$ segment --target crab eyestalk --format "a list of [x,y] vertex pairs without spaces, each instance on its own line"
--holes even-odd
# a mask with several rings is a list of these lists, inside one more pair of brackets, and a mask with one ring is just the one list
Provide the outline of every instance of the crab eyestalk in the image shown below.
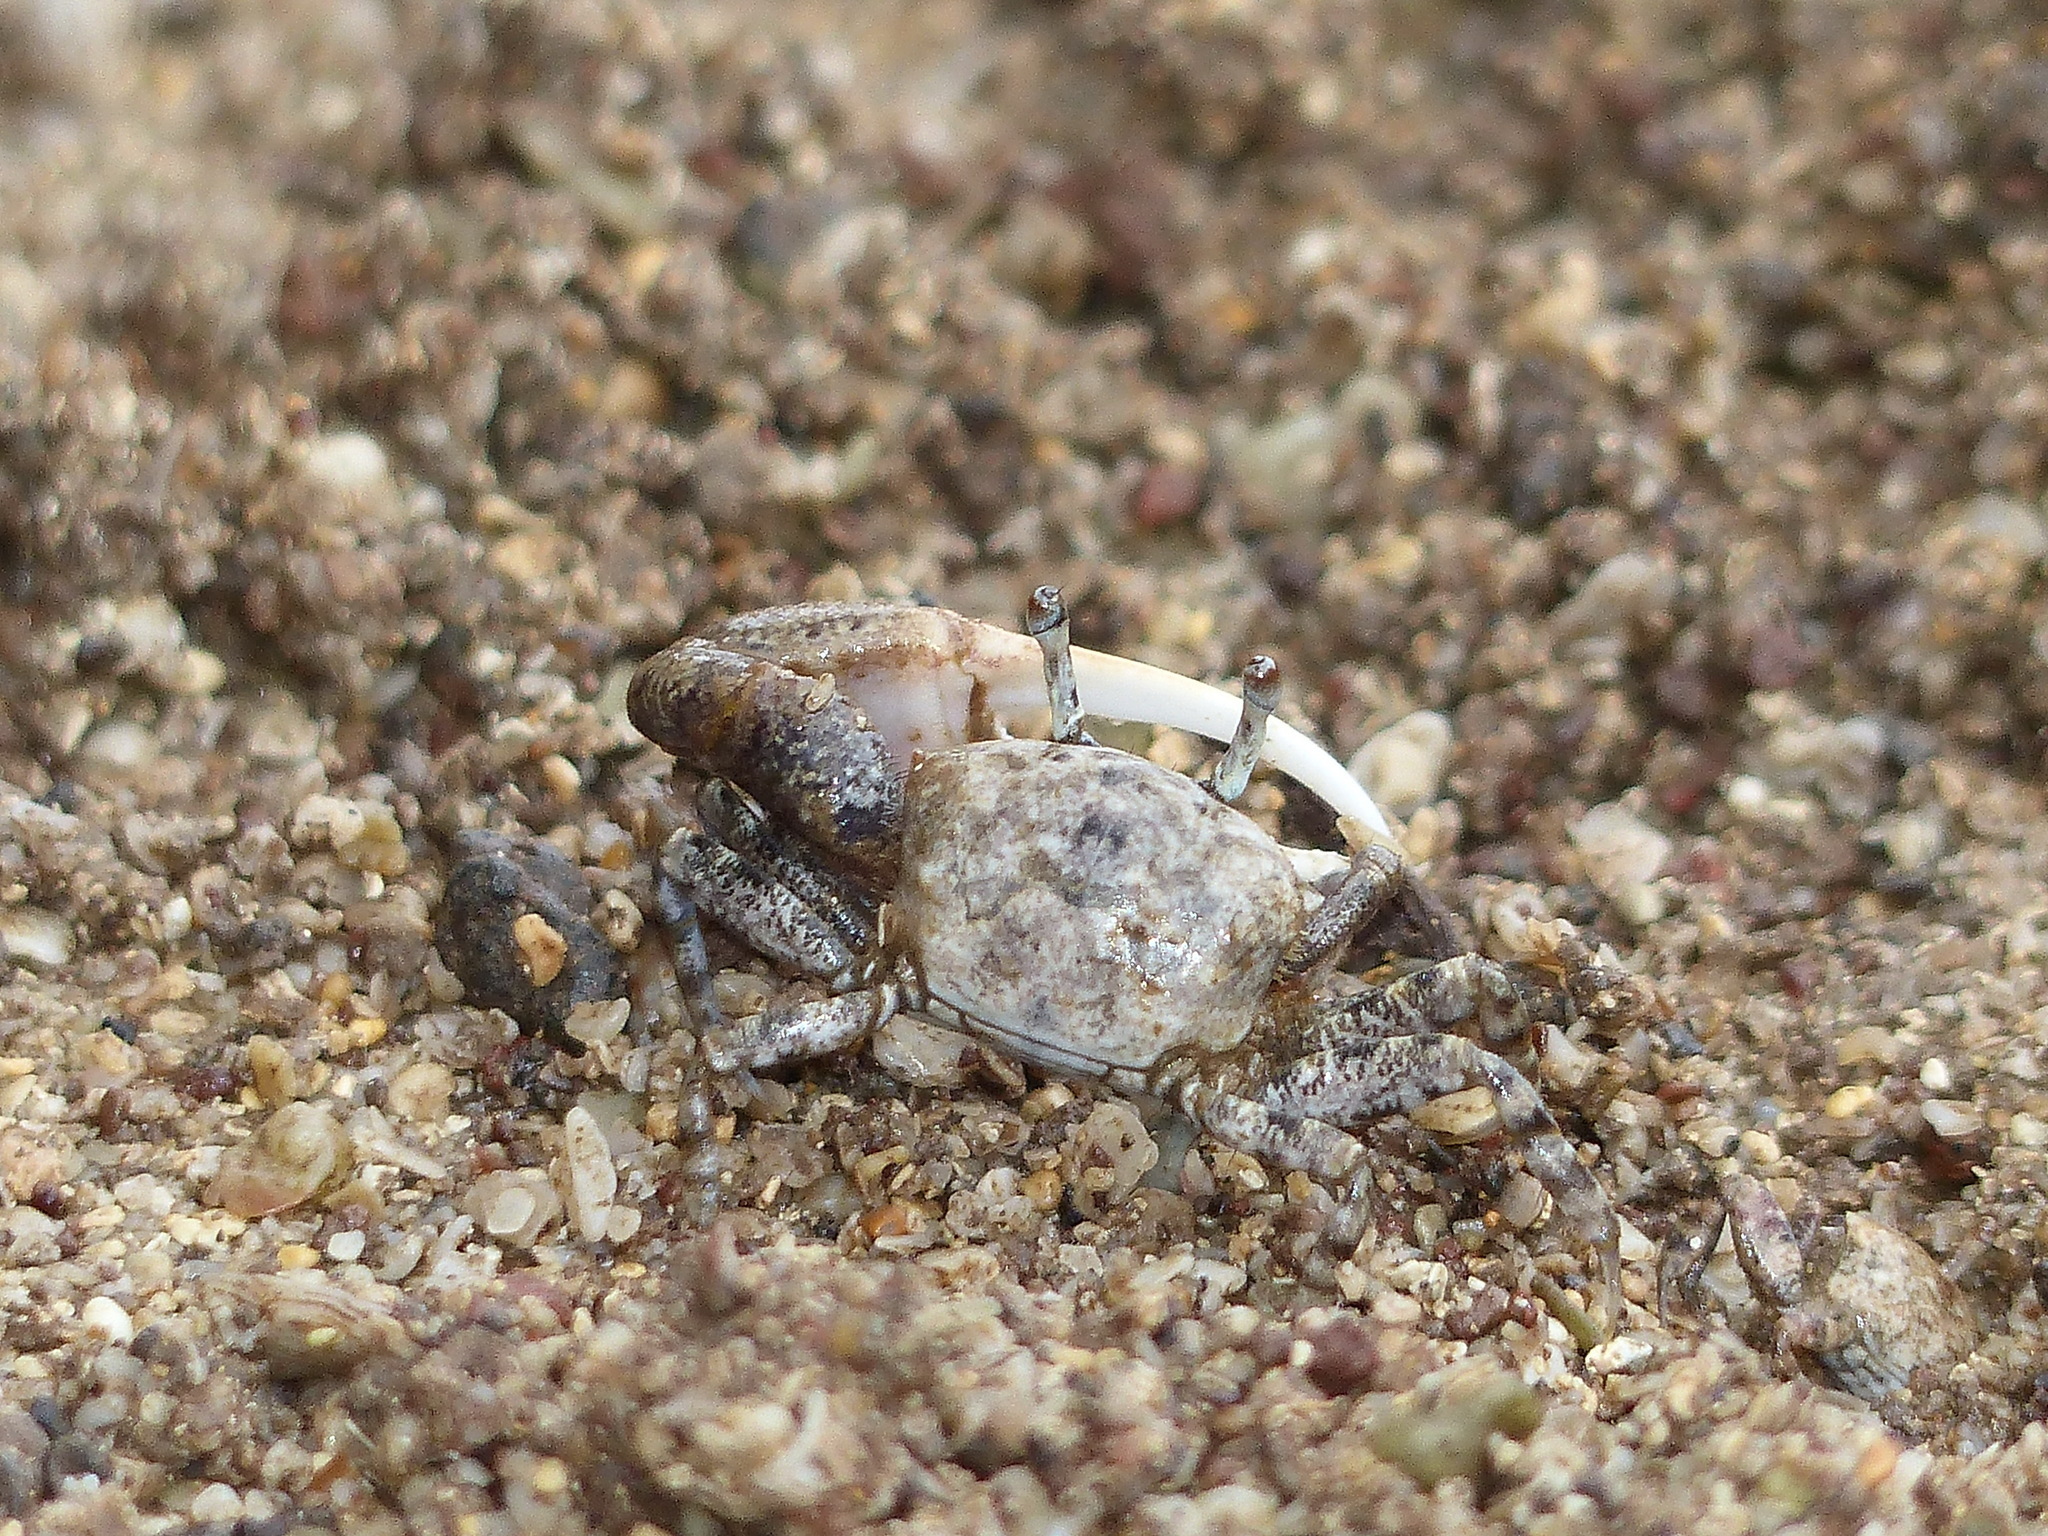
[[1072,745],[1083,740],[1083,717],[1070,642],[1069,617],[1059,587],[1044,584],[1033,591],[1026,606],[1025,630],[1038,644],[1042,652],[1046,690],[1050,702],[1052,740]]
[[1262,751],[1268,722],[1280,699],[1281,673],[1276,661],[1261,653],[1248,661],[1241,675],[1242,707],[1232,739],[1214,771],[1209,785],[1213,793],[1225,803],[1233,803],[1242,795]]

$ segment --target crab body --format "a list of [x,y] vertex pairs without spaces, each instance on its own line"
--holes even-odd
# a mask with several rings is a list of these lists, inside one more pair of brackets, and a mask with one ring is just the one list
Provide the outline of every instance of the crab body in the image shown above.
[[999,1037],[1013,1055],[1067,1072],[1144,1071],[1186,1048],[1219,1051],[1238,1045],[1259,1021],[1279,963],[1303,916],[1302,889],[1285,854],[1259,827],[1184,777],[1105,747],[995,740],[923,758],[911,771],[906,792],[901,874],[889,908],[901,921],[902,943],[930,1003],[971,1028]]
[[[784,610],[676,644],[643,665],[628,696],[634,724],[700,776],[699,828],[679,829],[661,851],[655,890],[711,1072],[740,1073],[855,1045],[901,1009],[928,1012],[1042,1068],[1164,1098],[1223,1143],[1329,1182],[1339,1194],[1329,1233],[1343,1247],[1366,1230],[1373,1178],[1364,1146],[1347,1128],[1473,1085],[1490,1090],[1504,1129],[1596,1256],[1598,1304],[1610,1311],[1619,1259],[1613,1210],[1510,1055],[1530,1059],[1530,1023],[1518,982],[1493,961],[1452,950],[1448,914],[1421,891],[1392,847],[1368,841],[1347,861],[1284,848],[1232,806],[1260,754],[1278,690],[1277,668],[1263,657],[1246,667],[1239,722],[1212,777],[1201,783],[1086,738],[1059,594],[1040,588],[1026,623],[1041,648],[1052,741],[1002,737],[996,696],[1017,686],[980,659],[1003,648],[988,628],[940,611],[833,607]],[[713,997],[699,913],[830,993],[728,1020]],[[1356,934],[1399,909],[1436,962],[1385,987],[1326,998],[1314,983]],[[828,656],[877,704],[886,728],[818,660]],[[774,643],[796,650],[797,667],[760,652]],[[1334,863],[1337,873],[1313,885],[1302,874]]]

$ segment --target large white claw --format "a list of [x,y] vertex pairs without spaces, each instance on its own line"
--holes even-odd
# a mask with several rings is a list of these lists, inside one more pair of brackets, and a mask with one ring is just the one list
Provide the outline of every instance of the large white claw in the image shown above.
[[[1084,711],[1114,718],[1168,726],[1227,743],[1231,738],[1240,710],[1239,699],[1213,685],[1127,658],[1076,648],[1073,653]],[[1375,833],[1391,841],[1393,834],[1387,820],[1364,787],[1323,747],[1279,718],[1269,720],[1260,760],[1309,789],[1340,817],[1354,817]]]
[[[942,609],[890,604],[818,603],[741,614],[705,632],[704,638],[810,675],[831,674],[901,758],[989,737],[1000,724],[1023,732],[1044,731],[1048,710],[1041,653],[1036,642],[1024,634]],[[1083,710],[1089,715],[1176,728],[1227,744],[1241,711],[1238,697],[1209,684],[1141,662],[1077,647],[1072,651]],[[1369,794],[1332,755],[1305,735],[1276,719],[1270,722],[1260,759],[1323,799],[1339,818],[1352,818],[1372,834],[1393,842],[1391,827]]]

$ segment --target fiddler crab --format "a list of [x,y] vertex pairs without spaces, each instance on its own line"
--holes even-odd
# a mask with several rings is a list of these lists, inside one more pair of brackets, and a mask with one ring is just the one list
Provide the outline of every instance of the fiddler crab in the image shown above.
[[[1619,1268],[1615,1212],[1526,1076],[1498,1052],[1526,1048],[1531,1025],[1516,983],[1500,964],[1468,952],[1349,996],[1318,996],[1318,980],[1354,937],[1414,889],[1400,853],[1366,835],[1351,858],[1283,847],[1235,807],[1262,752],[1370,834],[1390,835],[1376,805],[1335,760],[1270,717],[1281,692],[1277,664],[1258,656],[1243,669],[1241,701],[1170,673],[1072,647],[1059,590],[1042,586],[1029,601],[1025,638],[936,608],[814,603],[741,615],[670,646],[638,669],[627,702],[634,726],[702,778],[699,829],[676,830],[658,856],[656,900],[710,1071],[734,1075],[852,1047],[904,1009],[941,1021],[1039,1069],[1169,1101],[1221,1144],[1326,1182],[1338,1197],[1328,1236],[1347,1252],[1367,1230],[1373,1180],[1366,1146],[1346,1129],[1479,1085],[1563,1220],[1595,1255],[1594,1302],[1612,1319]],[[700,914],[829,994],[726,1018],[713,994]],[[1229,739],[1211,777],[1201,782],[1093,741],[1084,729],[1081,687],[1102,712]],[[1001,735],[1002,719],[1050,704],[1050,740]]]

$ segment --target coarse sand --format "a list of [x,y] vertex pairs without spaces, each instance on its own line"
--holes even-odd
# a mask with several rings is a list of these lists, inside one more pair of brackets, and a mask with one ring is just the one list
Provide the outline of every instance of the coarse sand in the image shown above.
[[[1558,0],[950,0],[766,6],[732,0],[0,0],[0,1532],[1425,1532],[2009,1532],[2048,1520],[2048,511],[2048,26],[2021,0],[1570,5]],[[1400,817],[1422,875],[1496,959],[1539,960],[1566,937],[1613,983],[1554,1010],[1538,1084],[1623,1217],[1624,1317],[1602,1342],[1577,1306],[1586,1256],[1483,1110],[1453,1102],[1373,1128],[1378,1228],[1354,1254],[1323,1243],[1330,1192],[1198,1137],[1166,1107],[1029,1075],[912,1020],[863,1049],[704,1095],[654,915],[651,857],[691,804],[623,714],[631,669],[691,624],[804,598],[927,600],[1010,627],[1039,582],[1063,584],[1081,643],[1216,680],[1266,650],[1288,679],[1283,714],[1332,745]],[[1340,846],[1327,814],[1262,777],[1247,807],[1291,842]],[[790,982],[714,934],[725,1006],[771,1002]],[[484,847],[522,849],[516,912],[449,879]],[[531,1038],[479,994],[523,1011],[565,966],[596,982]],[[1720,1212],[1790,1214],[1752,1284]],[[499,994],[450,953],[454,921],[531,984]],[[1191,771],[1209,749],[1169,732],[1110,740]]]

